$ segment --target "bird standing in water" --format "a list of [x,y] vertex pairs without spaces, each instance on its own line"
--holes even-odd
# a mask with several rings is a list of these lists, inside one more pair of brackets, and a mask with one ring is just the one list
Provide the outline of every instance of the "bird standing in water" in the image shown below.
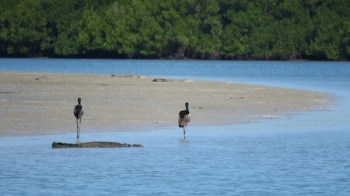
[[179,112],[179,117],[178,121],[180,129],[181,128],[183,128],[184,138],[185,140],[186,138],[185,133],[186,135],[186,129],[187,125],[190,121],[191,120],[190,117],[190,113],[188,108],[189,106],[189,105],[186,101],[185,105],[186,109]]
[[74,108],[74,113],[73,111],[75,118],[76,116],[77,130],[77,139],[79,139],[80,133],[80,129],[81,119],[84,113],[83,108],[81,104],[81,98],[78,98],[78,103]]

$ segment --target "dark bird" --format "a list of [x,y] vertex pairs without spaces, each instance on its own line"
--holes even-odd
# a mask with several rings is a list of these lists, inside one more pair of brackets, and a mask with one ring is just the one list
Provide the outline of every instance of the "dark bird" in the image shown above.
[[77,139],[79,139],[80,131],[80,126],[82,117],[84,113],[83,108],[83,106],[81,104],[81,98],[78,98],[78,103],[74,108],[74,113],[73,111],[75,118],[76,116],[77,130]]
[[190,117],[190,113],[188,108],[189,106],[189,105],[186,101],[185,105],[186,109],[179,112],[179,117],[178,121],[180,129],[181,128],[183,128],[184,138],[185,140],[186,136],[185,138],[187,124],[189,123],[191,119]]

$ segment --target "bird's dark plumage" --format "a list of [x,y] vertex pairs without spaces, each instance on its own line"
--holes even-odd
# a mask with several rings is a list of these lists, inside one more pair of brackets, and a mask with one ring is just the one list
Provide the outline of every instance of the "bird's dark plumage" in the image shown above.
[[78,98],[78,104],[75,106],[74,111],[74,113],[73,111],[75,117],[77,118],[75,119],[81,119],[81,116],[82,118],[84,112],[83,109],[82,105],[81,104],[81,98]]
[[183,110],[179,112],[179,117],[178,124],[179,122],[179,127],[182,128],[188,125],[186,124],[190,122],[190,113],[188,108],[189,104],[186,102],[185,104],[186,110]]
[[79,119],[82,117],[83,111],[82,113],[83,109],[82,111],[82,105],[79,105],[79,104],[75,106],[74,112],[74,116],[78,119]]
[[185,110],[183,110],[179,112],[179,117],[181,118],[185,118],[185,116],[189,114],[189,111]]

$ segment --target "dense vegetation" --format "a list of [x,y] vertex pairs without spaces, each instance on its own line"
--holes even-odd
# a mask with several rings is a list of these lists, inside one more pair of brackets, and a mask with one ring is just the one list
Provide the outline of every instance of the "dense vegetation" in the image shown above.
[[142,58],[193,58],[216,59],[284,59],[350,60],[350,0],[196,0],[0,0],[0,56],[21,56],[80,57]]

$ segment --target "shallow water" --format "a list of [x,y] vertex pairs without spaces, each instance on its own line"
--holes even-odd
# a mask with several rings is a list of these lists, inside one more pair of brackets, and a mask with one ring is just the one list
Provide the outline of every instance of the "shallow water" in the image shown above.
[[54,141],[75,142],[74,134],[24,137],[0,137],[0,195],[110,195],[114,194],[137,195],[350,195],[350,189],[350,90],[350,64],[345,62],[337,63],[313,62],[276,62],[204,61],[140,61],[29,59],[0,59],[0,70],[42,72],[62,72],[69,73],[76,72],[110,74],[119,73],[126,73],[184,78],[204,79],[236,82],[253,83],[321,91],[331,93],[337,96],[337,103],[326,111],[319,111],[297,114],[289,119],[271,120],[240,125],[207,127],[188,127],[186,140],[182,140],[182,131],[175,127],[165,127],[140,131],[95,133],[91,132],[82,134],[81,141],[102,140],[144,144],[144,148],[100,149],[52,149],[50,144]]
[[187,134],[188,140],[183,140],[178,130],[172,128],[156,130],[145,132],[132,132],[93,134],[85,134],[81,141],[87,141],[99,139],[144,144],[145,148],[103,149],[50,149],[51,142],[57,140],[74,142],[71,135],[7,138],[0,138],[0,154],[1,158],[0,185],[2,195],[57,195],[90,194],[163,195],[260,195],[264,194],[315,195],[337,195],[349,193],[350,145],[350,135],[348,131],[323,131],[305,132],[299,129],[295,132],[282,130],[283,124],[274,126],[262,124],[258,130],[249,125],[241,125],[233,127],[195,127]]

